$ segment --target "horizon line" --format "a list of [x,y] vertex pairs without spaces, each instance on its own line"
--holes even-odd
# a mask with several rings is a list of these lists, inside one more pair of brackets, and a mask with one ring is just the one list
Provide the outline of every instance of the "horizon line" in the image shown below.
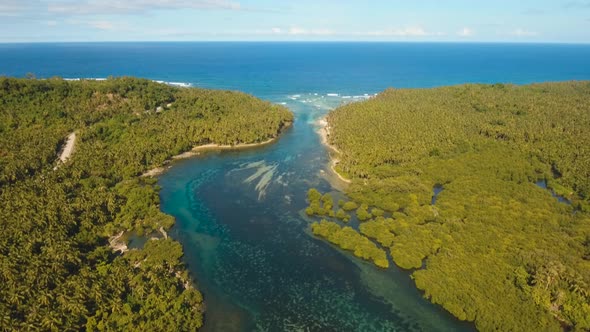
[[128,40],[114,41],[105,40],[103,41],[0,41],[0,45],[23,44],[96,44],[135,43],[274,43],[278,44],[297,43],[347,43],[370,44],[368,43],[391,44],[533,44],[542,45],[546,44],[565,45],[590,45],[590,42],[586,42],[580,41],[576,42],[562,41],[485,41],[449,40],[445,41],[441,40],[438,41],[434,40],[430,41],[422,40],[160,40]]

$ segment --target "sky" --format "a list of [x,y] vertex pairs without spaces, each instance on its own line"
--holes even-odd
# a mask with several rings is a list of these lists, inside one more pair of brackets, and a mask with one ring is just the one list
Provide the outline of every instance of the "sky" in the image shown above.
[[0,42],[88,42],[111,41],[355,41],[468,42],[535,42],[590,43],[590,0],[495,0],[491,1],[465,0],[364,0],[300,0],[296,1],[246,0],[0,0]]

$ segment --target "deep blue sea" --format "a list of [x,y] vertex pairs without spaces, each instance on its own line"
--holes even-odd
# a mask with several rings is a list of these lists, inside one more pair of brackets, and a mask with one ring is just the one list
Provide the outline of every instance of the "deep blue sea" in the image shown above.
[[177,222],[170,234],[184,245],[184,260],[206,300],[205,331],[470,331],[475,326],[457,320],[439,307],[428,302],[415,287],[409,273],[393,266],[386,270],[379,269],[312,236],[309,231],[310,222],[303,213],[306,191],[312,186],[343,199],[342,186],[328,168],[329,158],[317,135],[318,120],[342,103],[364,99],[386,88],[425,87],[467,83],[523,83],[590,79],[590,45],[382,43],[100,43],[96,44],[0,44],[0,75],[22,77],[31,72],[39,78],[58,76],[65,78],[105,78],[111,76],[137,76],[178,85],[244,91],[290,108],[295,113],[295,123],[276,143],[255,149],[230,152],[213,152],[191,159],[176,162],[159,179],[162,210],[174,216]]
[[590,79],[590,45],[544,44],[452,44],[430,43],[220,43],[125,43],[51,44],[0,44],[0,75],[23,76],[29,72],[41,77],[59,76],[68,78],[85,77],[100,77],[130,75],[165,81],[189,82],[197,86],[241,90],[261,97],[310,92],[331,92],[345,94],[374,93],[389,87],[428,87],[472,82],[485,83],[501,82],[518,84],[545,81]]

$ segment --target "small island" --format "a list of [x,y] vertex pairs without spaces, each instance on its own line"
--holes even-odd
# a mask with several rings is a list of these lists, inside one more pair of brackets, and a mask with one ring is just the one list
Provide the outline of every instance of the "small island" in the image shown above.
[[[428,89],[390,89],[369,100],[341,106],[328,115],[325,142],[332,146],[332,157],[337,159],[336,170],[352,181],[347,190],[351,202],[343,202],[337,216],[323,194],[312,189],[308,194],[307,215],[322,221],[311,224],[313,233],[386,269],[386,259],[360,254],[358,247],[385,249],[397,267],[409,270],[416,284],[432,302],[441,305],[460,320],[473,321],[480,331],[553,331],[590,329],[590,124],[590,82],[564,82],[520,86],[499,84],[491,85],[466,85]],[[347,226],[351,218],[359,226],[355,229]]]
[[[177,87],[141,79],[125,77],[102,80],[68,81],[58,78],[44,80],[0,78],[0,216],[3,232],[0,242],[0,299],[1,326],[8,330],[87,330],[159,331],[164,330],[194,331],[202,325],[204,307],[202,297],[182,263],[183,250],[179,243],[168,237],[167,232],[174,224],[174,218],[160,212],[157,179],[140,176],[149,170],[161,167],[174,156],[187,152],[195,147],[215,145],[237,147],[269,143],[294,120],[288,109],[242,93]],[[124,239],[131,234],[150,238],[142,249],[128,249]]]

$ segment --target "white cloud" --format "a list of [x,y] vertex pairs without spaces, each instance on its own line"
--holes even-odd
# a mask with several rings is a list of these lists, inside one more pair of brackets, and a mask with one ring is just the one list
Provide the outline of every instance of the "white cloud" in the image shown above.
[[66,1],[62,1],[52,2],[48,4],[48,11],[52,13],[74,15],[89,15],[112,14],[139,14],[155,10],[178,9],[208,9],[231,10],[242,10],[241,3],[224,0],[128,0],[123,1],[117,0],[87,0],[82,2]]
[[54,20],[49,20],[51,21],[47,21],[44,23],[48,26],[57,26],[58,24],[58,22]]
[[[311,29],[303,28],[295,26],[289,27],[291,28],[286,28],[274,27],[268,30],[258,30],[253,33],[259,35],[268,35],[291,36],[328,36],[337,34],[335,31],[327,29]],[[251,33],[246,31],[242,33]]]
[[471,29],[467,27],[464,27],[464,28],[457,32],[457,35],[461,37],[468,38],[466,37],[471,37],[475,35],[475,32]]
[[304,35],[308,34],[307,30],[305,29],[300,28],[296,27],[291,27],[288,31],[287,33],[291,35]]
[[536,32],[530,31],[520,28],[518,28],[511,32],[510,31],[510,35],[517,37],[533,37],[538,36],[538,33]]
[[30,10],[37,4],[38,0],[0,0],[0,17],[5,16],[16,16],[21,14],[28,10]]
[[294,28],[289,29],[289,34],[292,35],[300,35],[319,36],[324,36],[335,35],[335,32],[331,30],[327,29],[305,29],[293,27]]
[[392,29],[380,30],[365,32],[360,32],[354,34],[356,35],[362,36],[383,37],[418,37],[441,36],[445,33],[437,32],[430,32],[421,27],[417,26],[415,27],[408,27],[399,29]]
[[[125,22],[120,22],[108,20],[104,20],[98,19],[94,20],[90,19],[66,19],[63,23],[69,25],[90,28],[97,30],[112,32],[133,32],[137,30],[130,26]],[[59,24],[59,22],[55,22],[55,24]],[[46,24],[50,25],[49,22]]]
[[241,31],[232,33],[237,35],[246,34],[253,34],[261,36],[268,35],[278,36],[317,37],[329,36],[341,39],[351,38],[359,38],[363,37],[370,38],[419,38],[445,36],[445,34],[441,32],[430,32],[421,27],[410,27],[394,29],[395,28],[370,31],[336,31],[331,29],[321,28],[305,28],[297,26],[292,26],[287,28],[277,27],[252,31]]
[[88,25],[96,29],[101,30],[111,31],[116,29],[116,27],[114,23],[110,21],[99,20],[97,21],[91,21],[87,22]]

